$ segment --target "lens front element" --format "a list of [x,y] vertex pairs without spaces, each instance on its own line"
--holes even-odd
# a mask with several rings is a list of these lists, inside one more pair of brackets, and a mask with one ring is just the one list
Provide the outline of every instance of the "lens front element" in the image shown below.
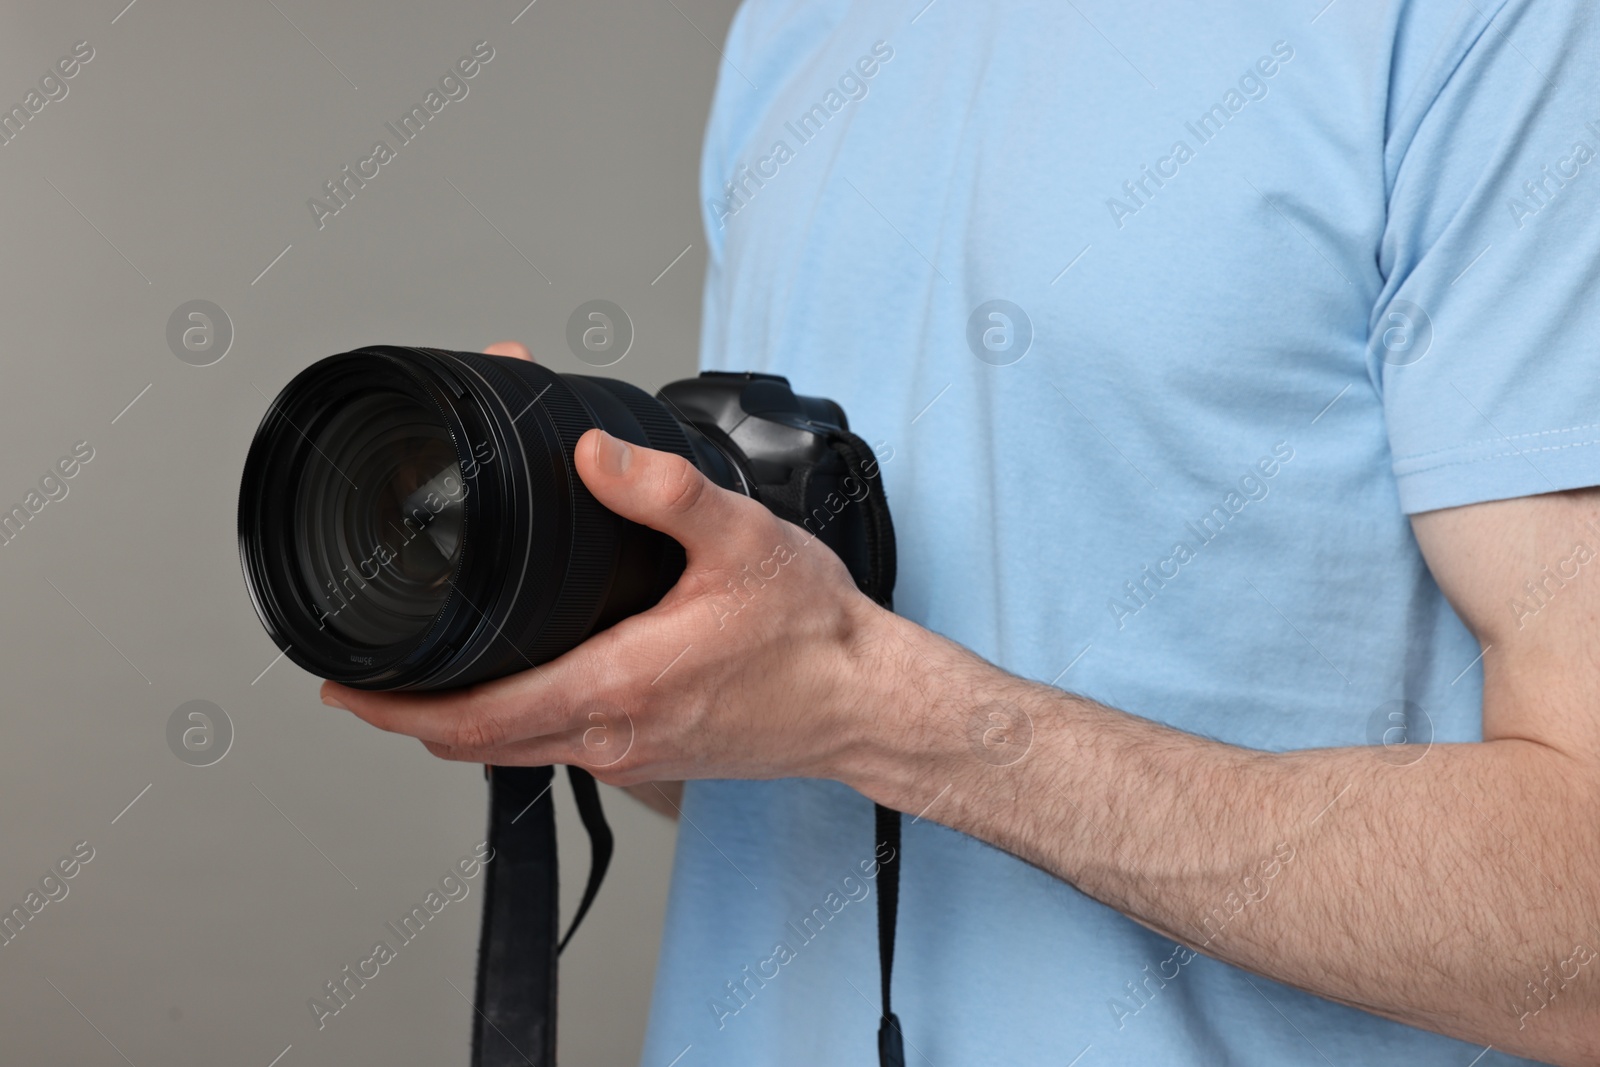
[[314,450],[295,493],[292,544],[295,563],[323,624],[352,643],[380,648],[417,637],[428,627],[447,598],[461,551],[466,484],[447,428],[437,414],[409,395],[381,390],[358,398],[341,407],[313,438]]

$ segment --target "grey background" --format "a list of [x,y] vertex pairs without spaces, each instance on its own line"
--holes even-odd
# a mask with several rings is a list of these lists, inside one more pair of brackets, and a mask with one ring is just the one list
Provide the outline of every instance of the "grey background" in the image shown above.
[[[362,1063],[466,1063],[471,993],[481,877],[319,1032],[306,1001],[370,947],[483,837],[484,787],[479,768],[433,760],[412,740],[380,733],[316,701],[316,680],[275,656],[245,597],[234,542],[234,499],[244,452],[270,395],[316,357],[376,341],[478,348],[500,338],[522,339],[558,371],[584,370],[563,342],[568,313],[590,298],[617,301],[635,322],[633,351],[609,372],[649,387],[693,371],[704,250],[695,198],[699,140],[733,0],[402,2],[99,0],[92,4],[10,5],[0,37],[0,104],[17,103],[58,58],[86,39],[96,55],[0,154],[5,244],[0,290],[7,345],[0,396],[0,505],[17,504],[56,460],[87,439],[96,455],[1,553],[0,903],[9,910],[81,839],[96,856],[0,953],[0,1059],[27,1064],[241,1064],[290,1066]],[[619,852],[604,894],[563,964],[562,1062],[573,1065],[634,1063],[642,1036],[674,837],[669,823],[611,791]],[[496,49],[464,100],[452,102],[320,232],[305,201],[356,160],[479,39]],[[166,346],[168,314],[192,298],[216,302],[234,322],[232,351],[209,368],[181,363]],[[168,716],[194,699],[218,703],[234,723],[232,751],[210,768],[185,765],[166,746]],[[561,794],[568,914],[585,868],[585,844]]]

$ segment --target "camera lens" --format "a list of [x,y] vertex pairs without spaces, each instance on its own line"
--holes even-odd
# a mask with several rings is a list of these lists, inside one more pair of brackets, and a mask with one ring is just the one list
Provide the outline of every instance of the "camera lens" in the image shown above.
[[430,349],[379,346],[327,357],[296,376],[272,402],[251,444],[241,485],[238,536],[247,585],[258,616],[287,657],[316,675],[367,689],[430,689],[460,686],[522,670],[561,655],[591,633],[656,603],[683,570],[683,551],[672,539],[606,511],[583,486],[572,461],[577,439],[593,426],[633,443],[682,455],[727,488],[744,487],[735,462],[660,401],[619,380],[560,374],[528,361]]

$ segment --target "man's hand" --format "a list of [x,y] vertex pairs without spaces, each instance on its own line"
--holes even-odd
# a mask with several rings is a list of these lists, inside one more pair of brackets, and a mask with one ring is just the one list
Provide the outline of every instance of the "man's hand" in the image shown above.
[[686,550],[688,567],[659,605],[603,631],[556,660],[527,672],[450,693],[371,693],[325,682],[322,698],[380,728],[416,737],[441,758],[501,765],[576,764],[612,785],[692,778],[836,777],[840,756],[853,745],[867,717],[863,671],[878,669],[864,652],[885,613],[858,591],[846,567],[829,548],[751,499],[719,488],[679,456],[630,445],[592,429],[578,443],[575,459],[580,478],[604,507],[675,538]]
[[[682,781],[649,781],[621,787],[636,799],[660,814],[676,820],[680,812],[682,796]],[[503,341],[489,345],[485,350],[485,354],[534,361],[531,352],[523,343],[515,341]]]

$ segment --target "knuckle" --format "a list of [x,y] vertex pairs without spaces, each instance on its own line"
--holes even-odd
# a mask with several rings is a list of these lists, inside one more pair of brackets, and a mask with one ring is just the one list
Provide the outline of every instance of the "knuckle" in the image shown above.
[[604,768],[589,768],[591,775],[598,781],[606,785],[620,788],[636,784],[642,779],[635,771],[625,770],[618,767],[606,767]]
[[586,752],[578,763],[599,781],[605,784],[619,786],[630,784],[639,779],[641,768],[648,766],[649,761],[645,754],[633,750],[631,737],[628,741],[628,750],[619,755],[609,754],[598,758],[595,752]]
[[506,730],[502,721],[481,703],[473,701],[466,704],[449,733],[448,746],[455,748],[473,750],[497,748],[507,740]]
[[663,474],[665,509],[680,513],[690,511],[699,503],[707,489],[708,484],[704,476],[687,461],[679,457],[674,457]]
[[422,744],[429,753],[438,758],[448,760],[458,761],[466,758],[462,750],[442,743],[423,740]]
[[385,732],[402,733],[401,724],[398,718],[387,704],[381,703],[364,704],[356,701],[350,701],[351,711],[358,718],[370,725]]

